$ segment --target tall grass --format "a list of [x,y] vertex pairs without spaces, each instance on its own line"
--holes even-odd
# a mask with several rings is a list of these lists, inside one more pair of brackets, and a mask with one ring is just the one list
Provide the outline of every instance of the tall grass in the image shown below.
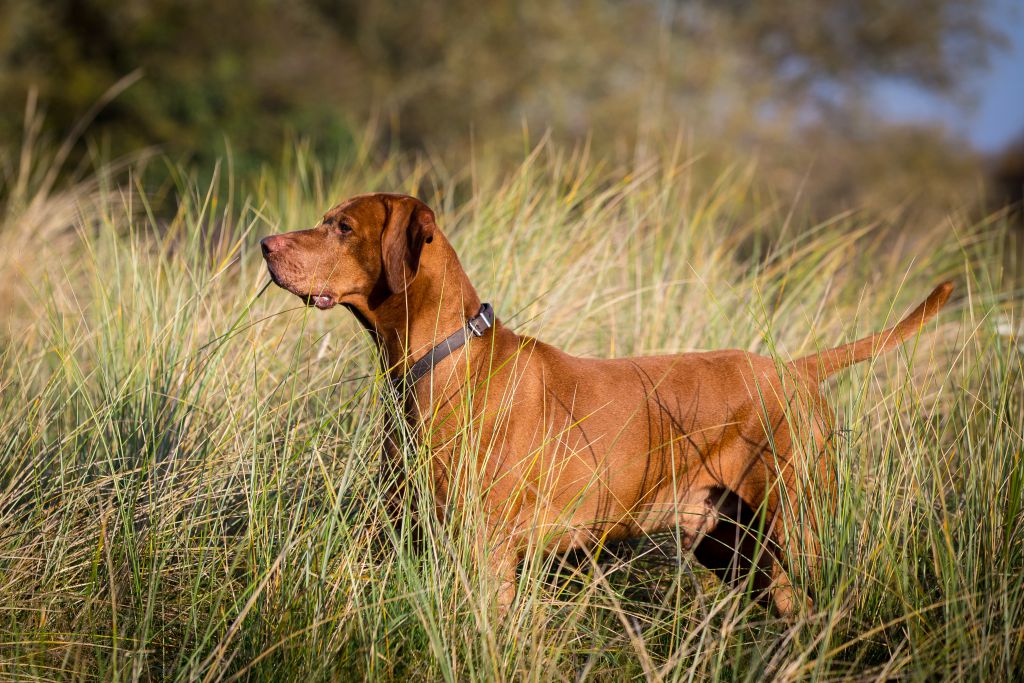
[[[0,361],[0,677],[9,680],[343,680],[351,678],[433,680],[662,680],[1009,679],[1024,670],[1024,404],[1019,291],[1005,255],[1015,244],[998,217],[973,224],[958,218],[895,236],[848,214],[812,227],[762,197],[752,169],[737,168],[708,181],[696,162],[670,149],[657,161],[623,170],[542,145],[509,174],[481,164],[462,173],[398,158],[325,169],[298,147],[286,166],[244,186],[218,172],[207,186],[172,168],[173,217],[152,211],[152,190],[100,173],[66,189],[37,188],[12,165],[0,239],[19,248],[2,256],[3,325]],[[367,338],[345,312],[318,313],[271,287],[255,244],[260,235],[310,225],[332,201],[372,188],[417,193],[432,203],[481,294],[508,325],[584,355],[621,355],[732,347],[792,357],[882,328],[947,277],[959,283],[955,301],[921,335],[898,352],[845,373],[826,388],[847,430],[838,444],[839,499],[823,528],[824,569],[813,585],[815,608],[794,622],[779,620],[742,592],[723,586],[670,542],[600,562],[537,558],[523,566],[517,603],[503,618],[492,603],[493,581],[475,561],[464,529],[434,522],[424,496],[408,495],[406,513],[421,508],[423,549],[385,513],[378,470],[382,427],[394,417]],[[402,457],[418,473],[426,456],[409,440]]]

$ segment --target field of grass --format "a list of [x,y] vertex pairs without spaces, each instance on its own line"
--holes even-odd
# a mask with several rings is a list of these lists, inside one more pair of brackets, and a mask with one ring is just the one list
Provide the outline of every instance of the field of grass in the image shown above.
[[[708,178],[700,162],[668,149],[660,159],[625,169],[542,145],[511,172],[480,165],[453,173],[438,162],[364,159],[324,169],[298,147],[284,166],[252,182],[235,181],[225,163],[208,183],[171,167],[166,184],[135,182],[131,169],[82,175],[77,182],[53,185],[45,157],[6,155],[0,235],[0,680],[16,680],[665,680],[1012,679],[1024,672],[1024,352],[1016,238],[998,216],[982,221],[952,215],[944,224],[885,230],[854,213],[806,226],[788,202],[765,199],[753,170],[739,168]],[[271,286],[256,241],[265,234],[309,226],[335,200],[374,188],[415,193],[433,205],[478,289],[506,324],[578,353],[606,356],[739,347],[789,358],[864,335],[895,321],[945,278],[958,285],[949,307],[901,350],[838,376],[826,389],[846,429],[838,447],[839,497],[823,528],[823,573],[811,581],[817,605],[794,621],[782,621],[742,592],[726,588],[668,541],[659,553],[551,570],[556,557],[526,564],[513,610],[502,618],[491,599],[495,587],[468,551],[464,530],[426,520],[424,552],[388,524],[375,478],[388,406],[369,339],[345,311],[317,312]],[[409,448],[408,463],[430,456]]]

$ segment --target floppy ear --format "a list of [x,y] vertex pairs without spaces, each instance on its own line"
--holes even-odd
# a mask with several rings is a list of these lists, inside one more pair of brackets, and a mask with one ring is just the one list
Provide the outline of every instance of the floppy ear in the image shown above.
[[423,245],[431,242],[436,228],[434,213],[425,203],[413,197],[402,195],[384,195],[384,203],[386,211],[386,220],[381,239],[381,249],[384,274],[390,290],[394,293],[399,293],[405,290],[417,274]]

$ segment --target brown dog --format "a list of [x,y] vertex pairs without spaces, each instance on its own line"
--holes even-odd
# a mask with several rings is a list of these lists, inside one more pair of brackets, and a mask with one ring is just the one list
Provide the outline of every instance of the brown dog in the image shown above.
[[[896,327],[844,346],[783,364],[766,357],[735,350],[607,360],[575,357],[534,339],[522,337],[495,321],[485,320],[450,355],[421,362],[419,379],[404,374],[421,358],[462,330],[481,310],[481,302],[428,206],[414,198],[391,193],[358,196],[332,208],[315,228],[266,237],[261,244],[273,281],[321,310],[340,304],[351,310],[376,340],[385,368],[399,378],[412,427],[431,448],[431,473],[440,514],[466,471],[479,483],[490,546],[488,564],[501,582],[499,604],[507,606],[515,595],[515,565],[531,546],[560,551],[677,528],[687,544],[706,536],[736,545],[738,537],[726,538],[721,505],[730,496],[750,509],[763,510],[770,549],[760,574],[779,612],[790,615],[804,600],[792,587],[785,566],[800,553],[813,570],[819,549],[810,485],[827,506],[835,486],[829,461],[830,414],[817,385],[836,371],[894,347],[918,331],[946,303],[953,286],[945,282]],[[728,564],[712,544],[696,557],[721,572]]]

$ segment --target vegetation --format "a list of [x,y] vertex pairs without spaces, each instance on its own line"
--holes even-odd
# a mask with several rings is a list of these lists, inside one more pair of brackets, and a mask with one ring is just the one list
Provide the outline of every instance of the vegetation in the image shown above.
[[[709,179],[705,163],[670,145],[650,161],[619,167],[545,143],[508,173],[486,156],[453,173],[420,157],[354,155],[350,162],[326,167],[299,144],[281,167],[249,183],[231,179],[224,163],[208,184],[171,165],[169,186],[139,183],[135,169],[100,168],[71,185],[55,185],[42,149],[7,150],[0,258],[0,678],[15,680],[614,680],[1014,679],[1024,670],[1024,370],[1017,246],[998,217],[973,223],[955,216],[902,242],[858,212],[807,226],[791,205],[766,200],[756,168],[739,166]],[[580,353],[611,356],[734,346],[789,357],[882,328],[945,277],[958,282],[953,304],[901,351],[843,374],[827,390],[849,432],[838,444],[839,500],[825,526],[824,574],[801,579],[818,595],[815,607],[792,622],[778,620],[743,593],[725,588],[666,540],[661,553],[558,566],[559,558],[537,558],[523,566],[518,601],[506,618],[495,610],[492,581],[473,561],[461,530],[426,519],[423,552],[385,516],[376,477],[382,424],[391,414],[368,338],[345,313],[320,314],[267,284],[257,237],[312,223],[332,201],[372,187],[416,193],[433,205],[474,281],[505,323]],[[169,220],[150,211],[163,191],[177,210]],[[410,467],[430,456],[406,446]]]
[[[0,6],[0,140],[16,140],[21,133],[26,95],[35,89],[47,112],[45,133],[55,137],[68,130],[116,84],[131,86],[98,113],[80,150],[98,150],[113,158],[157,145],[174,158],[210,165],[229,150],[238,170],[277,160],[283,138],[299,135],[314,142],[320,153],[349,152],[368,119],[378,122],[385,146],[458,154],[461,164],[479,147],[495,149],[514,159],[522,155],[524,128],[532,142],[547,132],[570,145],[589,137],[601,153],[657,146],[660,131],[686,130],[708,152],[725,147],[761,151],[766,163],[781,156],[798,180],[786,192],[816,190],[804,177],[828,171],[843,154],[846,188],[886,187],[888,168],[919,176],[920,168],[901,166],[904,156],[891,150],[884,163],[862,169],[849,161],[868,145],[882,153],[894,148],[884,125],[871,113],[865,94],[879,79],[903,80],[934,92],[960,94],[1000,41],[988,0],[919,0],[895,3],[878,0],[779,0],[768,5],[711,0],[546,2],[539,0],[491,0],[485,7],[469,0],[429,0],[425,2],[337,0],[140,0],[128,3],[109,0],[8,0]],[[928,174],[972,160],[962,144],[950,144],[934,131],[924,131],[913,151],[941,157]],[[826,149],[804,144],[808,134],[827,141]]]
[[[32,85],[52,104],[54,130],[66,128],[112,84],[139,67],[147,76],[135,91],[102,115],[101,126],[139,137],[135,143],[172,142],[186,150],[204,134],[218,143],[223,128],[233,129],[246,146],[278,125],[275,118],[310,125],[309,114],[365,116],[376,106],[402,119],[403,140],[424,145],[465,135],[469,125],[487,125],[489,130],[515,130],[523,113],[536,125],[594,126],[631,100],[640,105],[642,87],[659,80],[667,91],[695,102],[717,89],[759,86],[748,102],[784,95],[790,105],[824,82],[844,89],[868,77],[905,78],[937,90],[953,90],[986,60],[997,32],[985,12],[991,0],[921,0],[905,3],[784,0],[762,8],[700,0],[661,3],[643,0],[626,5],[596,0],[575,3],[499,0],[485,10],[466,0],[434,0],[412,4],[391,0],[363,3],[352,0],[225,0],[215,4],[169,0],[145,0],[127,5],[109,0],[54,0],[44,5],[26,0],[11,0],[0,11],[4,39],[0,57],[3,124],[16,129],[22,120],[17,102]],[[573,123],[573,110],[597,117]],[[615,63],[615,69],[594,69],[599,63]]]

